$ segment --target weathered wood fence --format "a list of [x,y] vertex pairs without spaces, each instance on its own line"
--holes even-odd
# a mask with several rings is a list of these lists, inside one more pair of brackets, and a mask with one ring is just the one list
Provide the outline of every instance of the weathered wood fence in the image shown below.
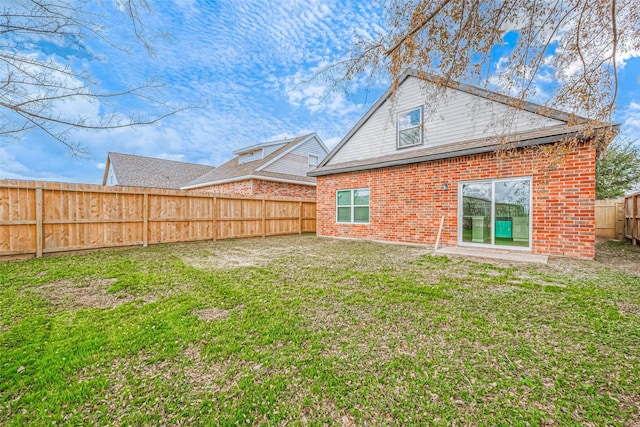
[[624,199],[616,199],[612,200],[597,200],[595,206],[595,220],[596,236],[614,240],[624,240]]
[[632,245],[636,245],[640,244],[640,192],[624,197],[624,219],[625,225],[624,230],[625,238],[631,240]]
[[315,231],[316,217],[316,204],[314,199],[274,198],[220,194],[213,195],[171,190],[140,188],[105,187],[100,185],[0,180],[0,257],[27,255],[39,256],[58,252],[164,243],[294,234]]

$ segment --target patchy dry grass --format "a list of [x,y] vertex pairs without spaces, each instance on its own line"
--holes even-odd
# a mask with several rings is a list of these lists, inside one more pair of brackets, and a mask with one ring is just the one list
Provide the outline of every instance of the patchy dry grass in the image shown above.
[[230,425],[237,424],[260,425],[637,425],[640,418],[640,250],[616,243],[600,243],[595,261],[553,259],[546,266],[469,260],[430,255],[425,248],[296,236],[164,246],[0,264],[0,424],[15,425]]

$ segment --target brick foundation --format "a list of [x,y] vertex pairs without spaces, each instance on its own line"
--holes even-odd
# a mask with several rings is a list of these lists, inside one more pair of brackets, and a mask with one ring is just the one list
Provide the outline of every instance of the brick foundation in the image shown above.
[[[440,243],[447,245],[457,245],[458,221],[458,183],[462,181],[524,177],[532,177],[532,228],[531,245],[533,253],[577,257],[593,258],[595,254],[595,173],[596,151],[594,144],[581,143],[563,157],[538,148],[522,149],[506,154],[481,154],[414,164],[317,177],[317,234],[322,236],[355,238],[424,244],[435,244],[441,216],[446,217]],[[336,219],[336,190],[370,187],[370,224],[337,224]],[[443,191],[443,183],[448,183],[448,189]]]
[[316,198],[316,187],[312,185],[307,185],[269,181],[263,180],[251,179],[247,180],[214,185],[198,188],[190,190],[196,192],[232,194],[249,195],[258,195],[282,197],[309,198]]

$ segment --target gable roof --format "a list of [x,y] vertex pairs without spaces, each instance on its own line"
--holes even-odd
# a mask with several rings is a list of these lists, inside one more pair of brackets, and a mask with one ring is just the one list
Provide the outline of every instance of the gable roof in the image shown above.
[[216,167],[191,163],[112,152],[108,152],[103,184],[107,185],[108,169],[112,168],[117,180],[117,185],[123,186],[174,189],[179,189],[185,184],[210,171]]
[[[220,166],[194,179],[190,182],[185,184],[181,189],[191,189],[206,186],[255,178],[273,181],[296,183],[308,185],[315,185],[316,180],[313,177],[265,171],[264,169],[285,155],[313,138],[315,138],[326,152],[329,151],[324,144],[316,134],[309,134],[288,140],[284,140],[285,144],[267,156],[261,159],[240,163],[237,156]],[[242,149],[234,151],[234,154],[240,154],[255,150],[259,148],[283,143],[283,141],[274,141],[255,145]]]
[[234,151],[233,152],[234,155],[238,155],[251,152],[256,150],[262,148],[279,145],[284,145],[296,139],[297,138],[293,138],[276,141],[272,141],[255,144],[250,146],[241,148]]
[[396,87],[389,88],[372,106],[360,119],[319,165],[319,167],[325,166],[335,155],[371,117],[397,90],[408,78],[413,77],[426,81],[431,82],[441,87],[453,89],[472,95],[545,117],[566,123],[577,124],[583,123],[589,121],[586,118],[530,102],[521,100],[516,98],[466,84],[449,80],[442,77],[423,72],[418,71],[414,69],[408,69],[400,78]]

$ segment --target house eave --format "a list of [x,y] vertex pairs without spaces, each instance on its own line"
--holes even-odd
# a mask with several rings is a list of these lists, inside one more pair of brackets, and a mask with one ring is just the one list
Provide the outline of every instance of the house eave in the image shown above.
[[[501,142],[480,147],[423,155],[398,159],[387,160],[383,158],[373,159],[369,162],[357,165],[353,165],[341,167],[338,165],[324,169],[320,168],[310,171],[307,175],[313,177],[360,171],[404,165],[452,158],[485,153],[493,152],[504,146]],[[517,141],[508,143],[508,147],[519,148],[549,144],[563,140],[576,137],[580,137],[580,131],[577,130],[560,135],[553,135],[539,138]],[[617,129],[615,125],[613,129]]]
[[277,141],[272,141],[260,143],[245,147],[238,149],[232,152],[235,155],[239,155],[257,150],[258,149],[272,146],[277,145],[285,145],[297,138],[290,138],[286,139]]
[[265,176],[263,175],[255,175],[247,175],[218,180],[189,186],[181,187],[181,190],[188,190],[216,185],[242,181],[253,179],[276,182],[295,184],[311,186],[316,186],[315,182],[300,181],[292,179]]

